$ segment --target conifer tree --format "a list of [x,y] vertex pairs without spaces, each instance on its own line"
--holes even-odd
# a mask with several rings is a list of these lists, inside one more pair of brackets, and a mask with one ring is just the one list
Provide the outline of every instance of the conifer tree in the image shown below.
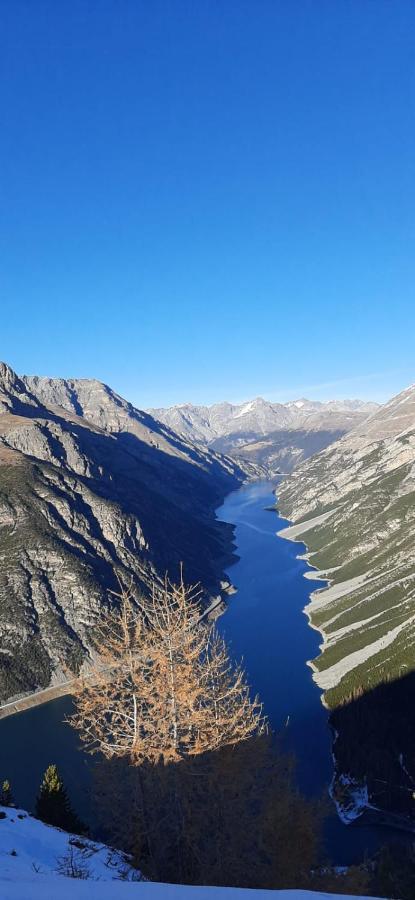
[[252,700],[244,671],[232,663],[225,643],[212,623],[203,621],[200,588],[172,584],[166,579],[164,585],[155,584],[149,597],[135,596],[131,589],[119,592],[119,607],[103,615],[95,631],[96,654],[89,673],[78,681],[75,697],[75,712],[71,719],[90,753],[98,752],[105,759],[98,768],[97,806],[109,837],[132,853],[136,863],[151,879],[192,884],[221,884],[251,887],[279,887],[307,881],[307,872],[316,865],[315,810],[293,788],[290,763],[277,749],[257,699]]
[[7,779],[3,781],[1,790],[0,795],[0,805],[4,806],[9,807],[14,805],[14,801],[10,783]]
[[151,747],[147,753],[147,759],[156,762],[162,758],[165,763],[175,762],[203,751],[201,736],[206,733],[209,716],[207,700],[208,682],[204,674],[204,664],[208,635],[207,626],[200,621],[200,604],[201,592],[198,586],[186,587],[182,580],[179,585],[173,585],[166,581],[162,590],[153,589],[151,597],[144,601],[143,607],[147,624],[148,654],[151,661],[151,677],[150,681],[151,707],[147,706],[151,718],[148,733],[151,738]]
[[57,768],[56,765],[49,765],[45,772],[36,801],[36,816],[46,823],[63,829],[71,832],[80,833],[84,832],[85,827],[72,809],[66,790]]
[[[154,585],[149,597],[134,597],[131,590],[122,590],[119,596],[120,605],[102,617],[94,632],[96,655],[89,673],[79,680],[75,694],[75,712],[70,721],[77,729],[89,752],[102,754],[107,761],[104,790],[109,800],[107,807],[118,841],[126,824],[134,822],[135,837],[131,848],[141,865],[147,860],[146,871],[150,876],[184,880],[192,878],[190,860],[201,854],[200,845],[204,831],[207,800],[219,809],[221,800],[213,785],[211,766],[206,763],[206,754],[244,742],[263,733],[266,725],[259,702],[251,700],[243,669],[231,664],[225,644],[211,623],[203,621],[199,586],[173,585],[166,579],[163,585]],[[121,800],[122,788],[117,780],[118,763],[128,765],[122,776],[123,786],[129,782],[127,805],[131,802],[131,811],[125,816],[125,800]],[[118,803],[123,809],[120,817],[112,811]],[[193,773],[192,767],[198,759],[201,764]]]
[[231,745],[236,745],[253,737],[263,734],[267,731],[267,723],[262,711],[262,707],[257,696],[252,701],[248,683],[242,666],[231,662],[226,644],[212,624],[209,629],[201,667],[204,684],[204,704],[205,708],[204,729],[200,736],[200,750],[204,752],[216,750]]
[[114,609],[103,615],[92,636],[96,649],[96,658],[87,676],[80,678],[75,690],[75,712],[69,720],[72,725],[79,730],[81,739],[90,753],[101,752],[106,758],[125,757],[140,763],[146,756],[147,732],[144,727],[148,717],[146,702],[149,691],[151,668],[146,649],[147,641],[141,613],[132,603],[131,594],[126,591],[122,596],[120,609]]
[[252,702],[243,670],[231,664],[225,643],[216,632],[213,624],[201,622],[201,592],[199,586],[172,585],[167,579],[162,587],[154,585],[151,596],[135,602],[130,590],[120,594],[120,607],[103,616],[95,632],[97,656],[88,676],[80,679],[75,692],[75,712],[70,721],[78,730],[89,752],[101,752],[106,758],[127,757],[135,764],[178,761],[246,739],[263,731],[266,726],[257,698]]

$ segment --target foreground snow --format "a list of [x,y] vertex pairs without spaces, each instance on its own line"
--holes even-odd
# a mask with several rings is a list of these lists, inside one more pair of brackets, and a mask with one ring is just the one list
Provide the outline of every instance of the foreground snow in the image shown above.
[[[102,882],[122,878],[129,881],[138,879],[138,873],[132,868],[126,855],[107,846],[47,825],[32,817],[24,810],[0,806],[0,898],[4,900],[4,883],[33,880],[34,883],[53,879],[54,883],[64,883],[64,874],[72,870],[84,878]],[[79,883],[71,877],[68,882],[73,885]]]
[[[102,844],[72,835],[36,820],[23,810],[0,807],[0,900],[131,900],[199,900],[249,900],[274,897],[279,900],[323,900],[331,895],[297,891],[263,891],[206,887],[192,887],[151,883],[138,880],[140,875],[130,866],[127,856]],[[83,877],[74,878],[62,873],[68,872],[71,868]]]
[[[194,887],[146,883],[126,884],[95,883],[62,879],[60,883],[43,881],[4,885],[0,879],[1,900],[88,900],[135,900],[186,900],[262,900],[315,900],[353,900],[351,896],[346,897],[303,891],[269,891],[206,887]],[[365,898],[354,898],[354,900],[365,900]]]

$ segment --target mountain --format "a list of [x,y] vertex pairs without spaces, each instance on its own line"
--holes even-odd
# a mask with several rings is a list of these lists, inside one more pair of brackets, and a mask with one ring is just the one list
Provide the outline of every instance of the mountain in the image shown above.
[[415,386],[414,384],[380,409],[369,419],[332,446],[306,462],[280,486],[278,504],[282,514],[296,523],[284,536],[307,542],[310,563],[331,580],[329,589],[315,592],[307,611],[311,622],[323,635],[320,656],[313,662],[314,678],[324,692],[325,703],[333,711],[332,720],[338,736],[334,747],[339,770],[355,778],[370,778],[369,798],[377,805],[401,810],[415,818],[413,799],[415,768],[415,750],[413,716],[408,714],[415,698]]
[[147,590],[153,579],[161,579],[166,571],[177,578],[181,560],[184,564],[186,580],[202,582],[208,594],[220,590],[224,567],[231,558],[232,527],[216,521],[214,511],[228,491],[236,487],[246,475],[235,462],[207,448],[195,446],[96,381],[70,381],[18,376],[5,364],[0,363],[0,700],[59,682],[80,667],[90,646],[89,636],[103,605],[108,603],[108,588],[117,589],[114,573],[124,579],[134,578],[137,589]]
[[282,471],[290,471],[304,459],[330,444],[370,415],[378,408],[377,404],[354,400],[321,402],[308,400],[304,398],[286,403],[272,403],[261,398],[257,398],[241,405],[233,405],[227,402],[206,406],[196,406],[185,404],[165,409],[151,409],[150,413],[157,419],[186,437],[209,446],[219,451],[261,466],[264,473],[272,475]]

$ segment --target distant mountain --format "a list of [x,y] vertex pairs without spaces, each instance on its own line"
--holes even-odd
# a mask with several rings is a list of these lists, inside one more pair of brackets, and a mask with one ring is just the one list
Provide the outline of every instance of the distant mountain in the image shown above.
[[205,447],[197,447],[98,382],[17,376],[6,364],[0,362],[0,700],[59,681],[79,667],[90,645],[89,635],[103,605],[108,604],[108,588],[115,588],[114,572],[126,579],[133,577],[137,589],[147,590],[153,578],[162,578],[167,570],[176,578],[182,560],[187,580],[202,581],[208,593],[219,591],[224,566],[231,558],[232,527],[216,521],[214,511],[228,491],[236,487],[246,475],[235,462]]
[[298,526],[285,536],[306,541],[312,564],[330,579],[330,589],[315,594],[307,610],[312,624],[322,632],[324,639],[320,655],[314,662],[314,678],[323,690],[326,704],[336,712],[333,719],[339,735],[335,747],[340,767],[360,777],[370,773],[372,803],[410,809],[412,816],[415,757],[412,710],[415,697],[415,390],[414,384],[382,407],[370,418],[329,448],[305,462],[279,489],[279,509]]
[[311,401],[304,398],[286,403],[272,403],[261,398],[257,398],[241,405],[233,405],[227,402],[206,406],[197,406],[186,404],[149,411],[155,418],[189,439],[203,443],[221,452],[259,464],[266,473],[274,474],[280,471],[290,471],[305,458],[325,447],[361,422],[378,409],[378,404],[354,400],[332,401],[327,402]]

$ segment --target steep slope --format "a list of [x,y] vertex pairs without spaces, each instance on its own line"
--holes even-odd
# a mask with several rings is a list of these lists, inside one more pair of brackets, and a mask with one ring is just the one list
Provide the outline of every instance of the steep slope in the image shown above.
[[283,404],[270,402],[258,398],[241,405],[226,403],[215,404],[209,407],[186,404],[165,409],[154,409],[149,411],[159,420],[181,434],[206,444],[222,453],[229,453],[239,459],[258,464],[270,475],[282,471],[290,471],[304,459],[331,443],[365,419],[377,409],[377,405],[356,400],[334,401],[325,403],[303,399]]
[[[306,541],[311,564],[330,579],[331,588],[314,594],[307,610],[312,625],[320,630],[324,637],[320,655],[313,663],[315,679],[324,692],[325,702],[333,710],[341,708],[332,719],[340,735],[336,743],[337,760],[349,759],[348,768],[361,775],[368,767],[377,772],[379,787],[371,786],[377,804],[403,808],[412,814],[415,765],[413,716],[408,718],[408,705],[414,701],[415,643],[415,386],[411,386],[380,409],[375,415],[337,443],[303,464],[279,489],[279,509],[297,525],[285,533],[286,537]],[[360,745],[360,752],[347,753],[346,738]]]
[[[241,900],[273,900],[330,900],[334,895],[298,890],[279,891],[164,884],[159,884],[142,880],[139,872],[131,867],[128,856],[104,844],[71,834],[57,828],[49,826],[31,816],[24,810],[0,806],[0,897],[4,900],[81,900],[160,900]],[[343,900],[336,894],[337,900]]]
[[229,561],[232,529],[215,520],[214,509],[245,475],[234,463],[205,448],[197,448],[96,382],[71,383],[20,379],[3,363],[0,369],[0,687],[0,700],[59,681],[79,667],[90,646],[90,632],[114,582],[114,573],[134,581],[138,589],[147,589],[153,577],[161,578],[167,570],[176,578],[182,560],[188,580],[201,580],[208,592],[219,589],[223,565]]
[[67,882],[73,884],[75,874],[80,880],[113,883],[119,881],[137,883],[141,875],[132,866],[127,855],[108,846],[45,824],[32,816],[24,810],[11,807],[0,807],[0,887],[2,899],[6,896],[7,888],[4,884],[11,883],[17,885],[22,882],[28,885],[33,881],[32,890],[27,886],[26,898],[33,897],[38,882],[41,897],[43,881],[54,880],[56,893],[60,894],[59,887]]

